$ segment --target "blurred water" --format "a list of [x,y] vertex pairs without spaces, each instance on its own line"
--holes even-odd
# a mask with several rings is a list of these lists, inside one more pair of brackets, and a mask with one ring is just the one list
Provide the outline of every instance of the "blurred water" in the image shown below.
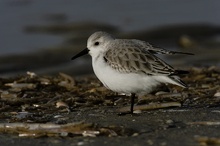
[[[1,55],[10,54],[15,54],[33,51],[48,46],[58,44],[62,42],[62,38],[58,36],[41,34],[27,34],[23,31],[25,26],[30,25],[41,25],[59,23],[90,21],[99,22],[110,24],[118,27],[124,31],[131,31],[140,30],[145,28],[149,29],[155,27],[170,24],[195,23],[206,23],[219,25],[220,21],[219,17],[220,11],[220,0],[214,0],[210,1],[204,0],[186,0],[182,1],[170,0],[159,0],[155,1],[151,0],[140,0],[136,1],[132,0],[108,1],[94,0],[82,0],[78,1],[66,0],[0,0],[0,33]],[[48,18],[47,15],[59,14],[63,17],[58,22]]]

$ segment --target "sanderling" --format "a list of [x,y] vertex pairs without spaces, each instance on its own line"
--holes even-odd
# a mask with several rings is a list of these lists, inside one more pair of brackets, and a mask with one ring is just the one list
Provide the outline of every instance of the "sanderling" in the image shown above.
[[172,51],[167,50],[152,46],[152,45],[144,41],[133,39],[116,39],[109,34],[105,32],[99,31],[101,32],[96,32],[90,36],[87,42],[87,48],[82,51],[73,57],[72,56],[72,60],[89,53],[92,57],[92,63],[93,69],[95,73],[99,80],[103,83],[105,87],[115,92],[129,94],[131,94],[131,113],[133,113],[134,99],[136,95],[147,94],[153,91],[155,87],[163,83],[169,83],[177,85],[186,88],[186,84],[176,75],[181,74],[186,74],[188,71],[176,70],[165,62],[153,54],[185,54],[192,55],[191,53],[187,53]]

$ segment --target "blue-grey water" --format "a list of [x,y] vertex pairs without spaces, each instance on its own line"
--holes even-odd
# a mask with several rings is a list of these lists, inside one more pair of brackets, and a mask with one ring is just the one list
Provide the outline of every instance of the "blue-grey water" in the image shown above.
[[[1,55],[10,54],[17,54],[35,51],[44,47],[58,44],[62,42],[61,36],[41,34],[28,34],[24,32],[24,28],[29,25],[44,25],[56,23],[81,22],[88,21],[99,22],[113,25],[124,31],[131,31],[154,28],[154,27],[172,24],[195,23],[205,23],[209,24],[220,25],[220,21],[219,17],[220,11],[220,0],[184,0],[180,1],[174,0],[136,0],[138,1],[130,0],[109,1],[95,0],[82,0],[78,1],[68,0],[0,0],[0,37]],[[65,17],[58,22],[48,19],[48,15],[61,14]]]

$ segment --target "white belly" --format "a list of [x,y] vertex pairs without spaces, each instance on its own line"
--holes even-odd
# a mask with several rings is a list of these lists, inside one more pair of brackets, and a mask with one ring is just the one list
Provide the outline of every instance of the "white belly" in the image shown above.
[[154,79],[154,77],[150,76],[142,75],[131,73],[121,73],[113,69],[104,62],[104,58],[103,60],[100,56],[98,60],[93,60],[93,69],[95,73],[98,78],[104,85],[106,87],[113,91],[120,93],[135,93],[140,94],[147,93],[151,92],[154,88],[156,86],[161,83]]

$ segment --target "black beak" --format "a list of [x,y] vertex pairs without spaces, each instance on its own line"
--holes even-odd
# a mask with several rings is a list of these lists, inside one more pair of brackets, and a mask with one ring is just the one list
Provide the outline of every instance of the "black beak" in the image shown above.
[[89,51],[87,47],[86,49],[83,50],[71,58],[71,60],[73,60],[81,56],[88,54]]

